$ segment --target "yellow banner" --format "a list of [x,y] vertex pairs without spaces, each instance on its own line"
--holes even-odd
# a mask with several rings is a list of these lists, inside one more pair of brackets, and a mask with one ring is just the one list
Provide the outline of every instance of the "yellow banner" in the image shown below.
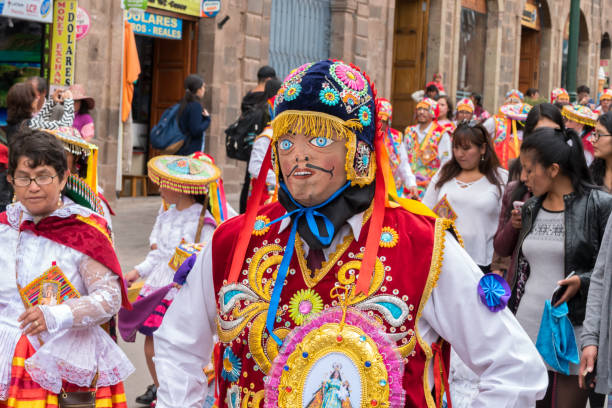
[[73,83],[75,61],[77,0],[56,0],[55,5],[53,18],[51,55],[50,68],[50,83],[53,85],[68,86]]
[[148,0],[149,7],[171,11],[176,13],[190,15],[198,17],[202,16],[201,15],[201,0]]

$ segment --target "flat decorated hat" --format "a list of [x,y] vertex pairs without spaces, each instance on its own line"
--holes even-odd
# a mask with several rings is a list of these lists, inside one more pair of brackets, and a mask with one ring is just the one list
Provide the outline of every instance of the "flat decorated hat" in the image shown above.
[[386,120],[390,123],[392,119],[392,106],[389,100],[388,100],[384,98],[378,98],[378,117],[382,120]]
[[603,100],[612,100],[612,89],[611,89],[607,88],[609,89],[604,89],[600,97],[600,101]]
[[221,175],[221,171],[210,159],[205,156],[200,156],[200,158],[170,155],[164,155],[152,158],[148,163],[149,177],[153,182],[161,187],[180,193],[191,195],[200,195],[208,193],[208,185],[212,182],[217,181]]
[[588,126],[595,127],[599,116],[596,112],[592,111],[589,107],[581,105],[563,105],[562,115],[566,118],[575,122],[583,124]]
[[88,156],[99,149],[96,145],[89,143],[83,139],[79,131],[73,127],[65,127],[63,126],[53,130],[44,130],[54,135],[63,143],[66,150],[75,155],[82,156]]
[[571,102],[570,101],[570,99],[569,94],[566,89],[562,88],[555,88],[551,93],[550,102],[553,103],[557,101],[567,103]]
[[506,100],[506,103],[520,103],[523,101],[524,97],[523,93],[517,89],[511,89],[511,90],[507,92],[505,96]]
[[457,107],[457,111],[467,111],[471,113],[473,113],[475,109],[473,102],[470,98],[463,98],[458,102]]
[[416,104],[416,109],[426,109],[430,115],[432,115],[434,118],[437,117],[437,113],[438,105],[436,101],[430,98],[425,98]]
[[[376,133],[375,122],[375,96],[368,77],[357,67],[337,60],[325,60],[314,63],[307,63],[293,70],[285,79],[275,99],[275,117],[272,122],[273,142],[290,131],[300,133],[312,137],[323,136],[338,140],[347,140],[348,153],[346,166],[348,177],[352,185],[356,184],[362,186],[369,184],[374,180],[375,174],[374,138]],[[275,159],[274,164],[277,177],[279,174],[278,163]],[[272,143],[276,158],[276,143]]]
[[504,105],[499,109],[500,113],[512,120],[525,121],[529,112],[532,108],[532,106],[528,104],[522,103],[511,104]]

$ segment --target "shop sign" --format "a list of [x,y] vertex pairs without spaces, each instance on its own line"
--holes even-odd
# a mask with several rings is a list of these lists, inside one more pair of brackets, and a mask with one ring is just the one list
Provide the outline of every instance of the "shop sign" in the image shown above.
[[148,6],[148,0],[123,0],[123,8],[128,10],[133,9],[135,9],[146,10]]
[[142,13],[136,13],[128,10],[128,20],[132,25],[134,33],[144,35],[162,38],[180,40],[182,37],[182,20],[174,17],[164,16],[146,12]]
[[75,61],[77,10],[77,0],[56,0],[53,19],[50,70],[50,81],[52,85],[56,85],[67,86],[73,83]]
[[536,30],[540,30],[540,22],[537,5],[531,1],[527,1],[524,8],[522,15],[521,22],[523,26]]
[[7,17],[10,17],[47,23],[51,23],[53,15],[53,0],[0,0],[0,15]]
[[90,16],[86,10],[81,7],[77,7],[77,26],[76,39],[79,40],[86,36],[89,31],[91,24]]
[[165,10],[170,11],[177,13],[200,17],[202,16],[200,0],[148,0],[148,5],[151,7]]
[[206,1],[202,1],[201,11],[202,13],[201,17],[208,17],[210,18],[214,17],[219,13],[221,5],[221,1],[219,0],[204,0]]

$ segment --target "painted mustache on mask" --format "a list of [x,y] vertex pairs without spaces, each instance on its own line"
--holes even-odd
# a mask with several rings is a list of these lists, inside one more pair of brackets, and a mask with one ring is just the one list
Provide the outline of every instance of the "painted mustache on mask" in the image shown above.
[[[318,166],[308,163],[304,167],[309,168],[321,171],[329,174],[331,179],[333,176],[335,168],[335,167],[332,168],[328,170]],[[296,171],[299,165],[295,165],[291,170],[287,177],[289,178]]]

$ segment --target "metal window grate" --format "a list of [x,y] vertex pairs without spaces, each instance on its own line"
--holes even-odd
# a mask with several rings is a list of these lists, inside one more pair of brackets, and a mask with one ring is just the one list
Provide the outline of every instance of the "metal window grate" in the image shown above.
[[273,0],[271,11],[271,26],[269,52],[269,64],[275,68],[278,77],[282,80],[291,70],[305,63],[329,58],[329,45],[331,17],[330,12],[330,0]]

